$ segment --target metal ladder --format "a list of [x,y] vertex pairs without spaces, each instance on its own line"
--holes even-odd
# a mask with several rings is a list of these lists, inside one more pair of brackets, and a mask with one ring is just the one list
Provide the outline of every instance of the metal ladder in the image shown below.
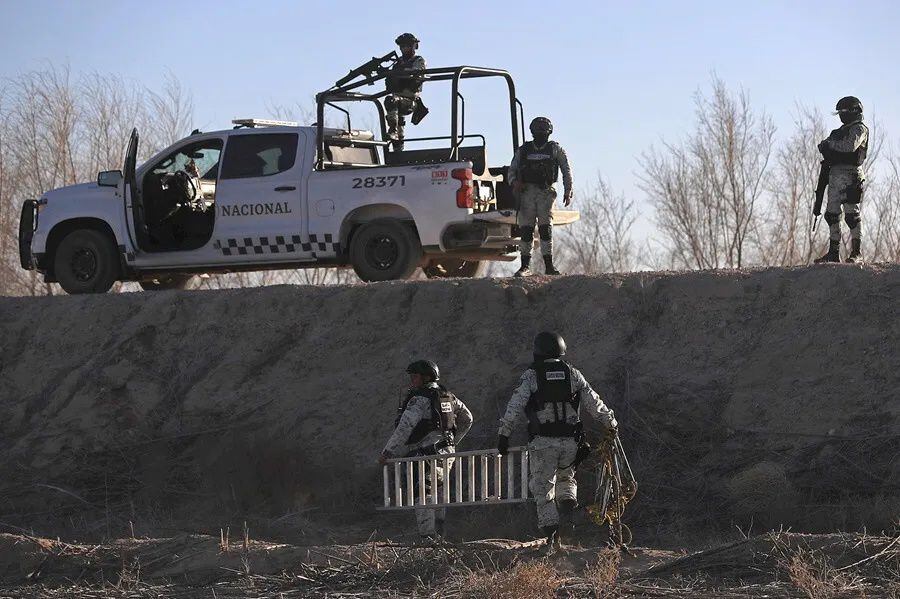
[[[388,459],[383,468],[383,504],[377,510],[410,510],[419,508],[432,509],[459,506],[488,505],[523,503],[528,500],[528,453],[526,447],[512,447],[505,456],[500,456],[495,449],[491,449],[432,455]],[[430,484],[430,490],[426,492],[426,463],[430,472],[434,472],[437,465],[442,467],[442,485]],[[446,467],[450,459],[454,459],[451,469]]]

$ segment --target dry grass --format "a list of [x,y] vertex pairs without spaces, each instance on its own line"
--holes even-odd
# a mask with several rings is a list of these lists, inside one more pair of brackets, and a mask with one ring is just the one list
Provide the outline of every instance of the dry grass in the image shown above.
[[493,572],[471,571],[458,581],[456,596],[467,599],[552,599],[564,581],[556,570],[545,561],[515,564],[511,569]]
[[791,556],[784,566],[792,584],[810,599],[835,599],[856,594],[863,590],[858,576],[838,570],[829,564],[825,558],[815,552],[801,549]]
[[619,574],[619,568],[621,560],[621,554],[618,550],[612,549],[605,549],[599,553],[598,558],[596,563],[589,566],[584,572],[584,576],[591,586],[595,597],[600,598],[612,597],[615,592],[616,584]]

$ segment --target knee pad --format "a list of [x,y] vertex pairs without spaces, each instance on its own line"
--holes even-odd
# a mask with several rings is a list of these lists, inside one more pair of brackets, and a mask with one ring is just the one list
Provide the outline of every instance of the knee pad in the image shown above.
[[550,241],[552,238],[552,225],[539,225],[538,228],[540,239],[543,241]]
[[840,214],[831,212],[825,212],[824,219],[828,225],[833,225],[840,221]]
[[396,96],[390,95],[385,98],[384,103],[385,109],[389,111],[393,111],[393,110],[397,109],[397,101]]
[[849,228],[853,229],[860,223],[860,219],[859,214],[853,213],[845,213],[844,218],[845,216],[845,221]]
[[575,499],[567,498],[566,499],[562,499],[557,502],[557,507],[560,513],[569,513],[575,510],[577,506],[577,502]]
[[527,243],[531,243],[533,240],[533,232],[534,234],[533,226],[528,226],[524,227],[520,227],[521,238],[523,242]]

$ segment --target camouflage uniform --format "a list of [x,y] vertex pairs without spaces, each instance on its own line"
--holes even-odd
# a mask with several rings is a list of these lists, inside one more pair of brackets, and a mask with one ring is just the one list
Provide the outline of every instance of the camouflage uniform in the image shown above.
[[[559,524],[558,502],[565,500],[577,501],[577,486],[574,469],[570,467],[577,453],[577,442],[574,437],[553,437],[537,435],[528,443],[530,476],[529,489],[535,501],[539,527],[555,526]],[[564,421],[569,424],[575,424],[581,421],[581,415],[586,412],[605,429],[615,428],[617,424],[614,415],[577,369],[570,366],[571,393],[578,397],[578,408],[565,411]],[[533,367],[524,372],[500,422],[499,434],[508,438],[516,425],[526,420],[526,407],[531,397],[538,389],[536,372]],[[546,403],[543,409],[535,413],[539,423],[550,423],[556,420],[555,404]],[[563,363],[557,359],[548,359],[545,363]]]
[[[400,79],[389,79],[389,89],[392,93],[385,98],[386,120],[389,130],[389,136],[395,140],[402,140],[404,136],[405,116],[413,113],[421,88],[421,83],[412,77]],[[392,71],[422,71],[427,68],[425,59],[417,54],[407,59],[401,56],[392,67]]]
[[[839,242],[841,238],[840,217],[842,210],[850,231],[852,239],[861,239],[860,202],[862,198],[862,188],[865,178],[862,166],[846,164],[831,164],[827,192],[827,201],[825,218],[829,225],[830,240]],[[824,143],[832,152],[853,153],[868,144],[868,128],[863,124],[861,114],[859,119],[832,131]]]
[[[554,185],[544,186],[532,183],[525,183],[519,195],[519,202],[517,223],[520,229],[520,252],[524,255],[531,255],[535,222],[539,225],[541,252],[543,256],[550,256],[552,252],[552,236],[550,227],[552,223],[552,209],[558,194]],[[570,193],[573,181],[571,168],[566,153],[560,145],[549,140],[543,147],[534,149],[539,151],[547,149],[551,158],[562,172],[564,193]],[[523,150],[520,148],[513,157],[509,168],[508,183],[512,186],[520,177],[520,168],[523,160],[520,154]],[[522,148],[532,148],[526,144]]]
[[[413,431],[420,422],[433,419],[431,400],[421,395],[413,395],[385,447],[383,453],[390,457],[403,457],[419,455],[440,455],[455,452],[455,445],[440,446],[445,437],[439,428],[430,432],[417,442],[409,445],[407,443]],[[446,509],[415,509],[419,533],[424,536],[436,534],[436,521],[444,522]],[[453,442],[458,444],[471,428],[473,419],[471,411],[456,397],[452,396],[453,411],[456,417],[456,425]],[[431,484],[438,484],[438,498],[443,490],[443,467],[439,462],[433,473],[429,465],[426,461],[426,503],[433,503],[430,491]],[[434,390],[440,387],[437,383],[430,382],[424,386]],[[454,458],[448,458],[447,463],[448,469],[452,469]]]

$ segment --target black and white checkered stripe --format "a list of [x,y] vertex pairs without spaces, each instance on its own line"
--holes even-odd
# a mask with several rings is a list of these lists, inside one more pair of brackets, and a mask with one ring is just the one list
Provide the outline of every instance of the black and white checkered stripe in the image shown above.
[[317,235],[312,233],[305,242],[302,236],[298,235],[283,236],[283,235],[255,237],[229,238],[214,242],[214,248],[222,251],[224,256],[243,255],[278,254],[286,253],[307,252],[329,254],[339,254],[341,250],[340,242],[334,242],[332,234]]

